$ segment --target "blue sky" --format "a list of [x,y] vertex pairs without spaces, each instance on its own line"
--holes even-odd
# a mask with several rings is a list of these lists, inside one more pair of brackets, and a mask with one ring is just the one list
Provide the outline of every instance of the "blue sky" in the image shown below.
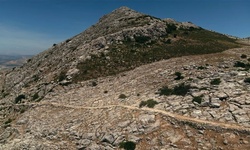
[[250,37],[250,0],[0,0],[0,54],[36,54],[51,47],[55,43],[57,43],[67,39],[83,31],[92,25],[98,22],[99,18],[119,7],[126,6],[143,13],[152,15],[161,18],[172,18],[178,21],[190,21],[197,25],[207,29],[240,37]]

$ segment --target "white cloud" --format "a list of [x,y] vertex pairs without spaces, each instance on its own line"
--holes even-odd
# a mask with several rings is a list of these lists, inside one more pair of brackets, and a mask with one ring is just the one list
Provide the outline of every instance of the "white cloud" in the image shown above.
[[5,26],[1,24],[0,25],[0,54],[36,54],[51,47],[53,43],[58,43],[61,39],[52,38],[50,35],[48,35],[41,33],[25,30],[13,27]]

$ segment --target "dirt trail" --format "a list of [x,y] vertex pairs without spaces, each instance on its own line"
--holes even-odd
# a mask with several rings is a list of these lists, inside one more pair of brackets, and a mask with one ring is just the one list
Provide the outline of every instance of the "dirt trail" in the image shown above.
[[45,102],[42,102],[38,103],[32,103],[27,105],[31,105],[34,107],[48,105],[54,107],[62,107],[76,109],[105,109],[119,107],[134,110],[145,111],[149,112],[158,113],[175,119],[178,121],[187,123],[202,125],[202,127],[208,127],[216,129],[237,130],[235,131],[238,131],[244,133],[250,133],[250,128],[245,127],[230,123],[217,122],[205,120],[197,119],[198,118],[193,118],[172,113],[162,110],[151,108],[144,108],[146,107],[141,108],[133,106],[123,105],[111,105],[95,107],[91,107],[79,106],[63,104],[53,103]]

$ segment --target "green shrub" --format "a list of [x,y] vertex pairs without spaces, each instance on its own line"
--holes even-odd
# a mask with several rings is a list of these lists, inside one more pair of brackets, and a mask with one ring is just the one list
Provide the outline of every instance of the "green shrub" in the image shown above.
[[158,93],[160,96],[165,95],[167,96],[172,94],[173,90],[168,88],[169,87],[165,86],[163,87],[158,90],[160,92]]
[[171,32],[176,31],[177,28],[176,25],[172,24],[168,24],[167,22],[166,26],[167,24],[166,32],[169,33],[173,33]]
[[240,67],[244,68],[245,67],[245,63],[238,61],[234,64],[234,67]]
[[150,40],[150,37],[144,36],[134,36],[136,42],[141,43],[145,43]]
[[120,148],[124,148],[126,150],[134,150],[136,148],[136,144],[134,142],[130,141],[124,141],[126,142],[122,142],[118,145],[120,145]]
[[245,83],[250,83],[250,78],[247,78],[245,79],[244,80]]
[[8,93],[3,93],[2,97],[4,98],[10,94]]
[[13,120],[9,118],[8,120],[3,123],[5,124],[10,124],[12,121]]
[[128,97],[124,94],[120,94],[119,97],[121,99],[126,99]]
[[66,71],[63,71],[59,74],[58,79],[59,82],[65,80],[67,78],[66,73]]
[[94,81],[92,81],[92,85],[93,87],[97,86],[97,83]]
[[250,68],[250,64],[246,64],[242,62],[238,61],[234,64],[234,67],[239,67],[246,68]]
[[174,80],[180,80],[184,78],[180,72],[175,72],[176,77],[177,76]]
[[200,66],[196,69],[200,70],[207,69],[207,68],[203,66]]
[[153,108],[157,103],[158,105],[158,102],[152,99],[150,99],[146,101],[141,101],[140,106],[139,104],[140,109],[141,107],[146,106],[150,108]]
[[175,86],[173,90],[173,94],[176,95],[185,96],[189,91],[191,87],[190,85],[185,85],[183,82],[182,84]]
[[22,94],[18,96],[15,98],[15,103],[17,103],[21,102],[22,99],[25,99],[25,95]]
[[38,81],[39,80],[39,76],[37,75],[33,75],[33,79],[34,81]]
[[189,91],[191,87],[190,85],[186,85],[183,83],[181,83],[181,84],[174,87],[174,89],[170,89],[166,86],[165,86],[161,88],[160,88],[158,93],[161,97],[161,95],[166,95],[166,96],[170,95],[174,95],[185,96]]
[[65,42],[67,43],[71,41],[71,39],[67,39]]
[[243,59],[247,58],[247,55],[243,54],[241,56],[242,60]]
[[168,40],[164,43],[168,44],[171,44],[171,39],[167,39]]
[[4,128],[11,127],[11,123],[13,120],[9,118],[7,121],[5,121],[3,126]]
[[191,101],[196,102],[200,104],[201,104],[202,100],[202,96],[197,96],[193,97],[193,100]]
[[219,85],[221,82],[220,78],[215,78],[217,79],[213,79],[210,83],[212,85]]
[[24,113],[26,110],[26,108],[22,108],[20,111],[20,113]]
[[245,70],[249,70],[250,68],[250,64],[248,63],[246,63],[238,61],[234,64],[234,67],[238,67],[245,68]]
[[147,105],[147,101],[141,101],[139,105],[140,108],[146,106]]
[[32,100],[35,100],[39,98],[39,97],[38,93],[35,93],[32,98]]

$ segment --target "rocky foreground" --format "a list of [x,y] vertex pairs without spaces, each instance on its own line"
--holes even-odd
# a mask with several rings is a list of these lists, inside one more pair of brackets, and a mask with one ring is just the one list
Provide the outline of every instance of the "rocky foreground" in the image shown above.
[[[161,61],[139,67],[131,71],[125,72],[115,76],[110,76],[82,82],[77,84],[61,85],[57,85],[39,102],[26,102],[10,105],[1,105],[2,115],[5,111],[22,109],[22,114],[14,119],[4,123],[6,127],[0,136],[0,149],[81,149],[106,150],[118,149],[124,142],[129,141],[135,144],[136,149],[171,149],[175,150],[184,149],[250,149],[250,76],[249,69],[250,47],[246,47],[229,50],[221,53],[203,55],[179,57]],[[152,99],[155,103],[152,108],[142,105],[142,101],[145,101]],[[179,90],[177,87],[183,87]]]

